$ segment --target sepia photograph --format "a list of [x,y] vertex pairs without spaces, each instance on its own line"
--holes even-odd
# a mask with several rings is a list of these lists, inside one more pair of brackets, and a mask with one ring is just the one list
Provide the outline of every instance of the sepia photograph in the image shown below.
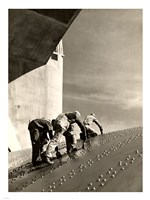
[[9,117],[8,128],[8,192],[143,192],[143,155],[142,84],[142,9],[8,9],[9,58],[8,69],[8,113]]

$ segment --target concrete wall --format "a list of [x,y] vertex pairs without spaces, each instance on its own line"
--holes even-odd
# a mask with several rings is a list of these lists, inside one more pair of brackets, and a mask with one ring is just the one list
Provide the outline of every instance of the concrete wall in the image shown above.
[[[9,147],[11,151],[23,149],[31,147],[31,144],[28,129],[27,129],[29,121],[37,118],[53,119],[60,113],[62,112],[62,99],[63,65],[63,51],[62,42],[60,42],[57,48],[57,52],[54,52],[51,57],[48,61],[47,64],[33,70],[16,79],[9,84],[9,137],[8,135],[9,141]],[[58,57],[58,60],[51,59],[54,57]]]

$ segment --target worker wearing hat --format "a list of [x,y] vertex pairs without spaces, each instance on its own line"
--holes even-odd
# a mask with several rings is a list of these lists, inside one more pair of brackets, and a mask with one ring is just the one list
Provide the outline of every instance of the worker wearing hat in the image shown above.
[[94,123],[99,127],[101,134],[103,134],[103,130],[102,126],[98,120],[96,118],[94,113],[89,114],[91,115],[87,115],[83,122],[84,126],[85,126],[87,135],[87,139],[89,137],[93,137],[98,135],[97,131],[96,131],[90,126]]

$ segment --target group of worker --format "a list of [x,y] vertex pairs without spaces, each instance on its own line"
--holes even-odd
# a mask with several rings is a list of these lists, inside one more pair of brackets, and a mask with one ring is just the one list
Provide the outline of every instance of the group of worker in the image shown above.
[[41,157],[42,161],[42,163],[45,162],[49,164],[53,164],[53,152],[56,152],[57,157],[61,156],[58,146],[59,146],[62,136],[65,136],[67,152],[69,154],[73,151],[77,150],[75,146],[76,140],[76,135],[74,132],[74,125],[72,124],[76,123],[79,127],[81,129],[80,138],[83,142],[83,144],[82,148],[84,148],[84,143],[86,139],[86,138],[93,137],[97,136],[98,134],[91,126],[93,122],[99,127],[101,134],[103,134],[103,129],[99,121],[98,121],[93,113],[87,116],[86,117],[82,123],[81,118],[81,114],[77,111],[73,111],[75,112],[68,112],[59,114],[57,118],[52,120],[53,121],[42,119],[36,119],[29,122],[28,129],[30,133],[30,135],[32,146],[32,162],[34,166],[38,165],[41,161],[38,160],[39,157]]

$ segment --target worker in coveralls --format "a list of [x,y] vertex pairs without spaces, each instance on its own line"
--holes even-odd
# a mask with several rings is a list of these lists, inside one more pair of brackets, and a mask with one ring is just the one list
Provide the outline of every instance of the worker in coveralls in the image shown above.
[[28,129],[30,133],[30,135],[32,146],[32,161],[33,165],[36,165],[40,162],[36,160],[40,157],[41,157],[42,161],[47,163],[49,164],[53,164],[53,161],[51,160],[52,156],[52,154],[47,156],[46,153],[48,145],[50,141],[53,137],[53,128],[51,122],[44,119],[35,119],[30,122],[29,121]]
[[48,148],[46,152],[47,156],[49,156],[48,154],[54,151],[57,146],[58,146],[63,135],[65,136],[67,141],[66,143],[67,145],[68,150],[67,150],[69,153],[69,149],[70,151],[67,138],[70,137],[66,135],[71,127],[70,127],[73,123],[77,123],[83,134],[82,140],[85,141],[86,137],[86,131],[84,126],[80,118],[80,113],[77,111],[73,112],[62,113],[54,120],[52,120],[53,129],[54,131],[54,135],[48,146]]
[[63,135],[65,136],[66,143],[67,153],[69,154],[74,151],[77,151],[76,145],[77,141],[76,136],[74,132],[74,126],[75,125],[71,124],[67,131],[65,131]]
[[[83,122],[84,126],[85,126],[87,135],[87,138],[94,137],[98,135],[97,131],[94,130],[91,126],[94,122],[99,128],[100,129],[100,133],[103,134],[103,129],[100,123],[96,118],[94,113],[89,114],[91,115],[87,115]],[[81,136],[82,138],[82,135]]]

